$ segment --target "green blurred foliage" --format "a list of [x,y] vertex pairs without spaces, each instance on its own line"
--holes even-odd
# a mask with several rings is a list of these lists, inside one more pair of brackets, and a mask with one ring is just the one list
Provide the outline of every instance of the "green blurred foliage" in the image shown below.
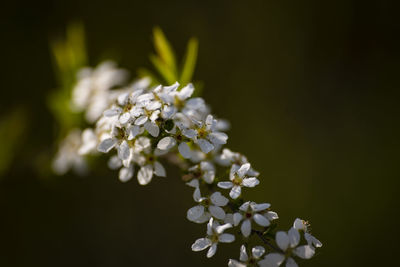
[[0,119],[0,179],[2,176],[8,169],[12,163],[17,154],[21,152],[21,149],[24,144],[26,135],[26,131],[28,127],[29,122],[28,118],[28,114],[23,107],[17,107],[12,110],[8,113],[3,115]]

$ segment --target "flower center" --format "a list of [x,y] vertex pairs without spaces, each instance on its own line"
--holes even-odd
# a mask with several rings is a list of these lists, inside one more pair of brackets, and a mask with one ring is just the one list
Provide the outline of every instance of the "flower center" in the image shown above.
[[246,212],[245,217],[247,218],[251,218],[252,216],[252,214],[248,212]]
[[207,135],[207,131],[203,128],[201,128],[197,130],[198,134],[198,137],[201,138],[205,138]]

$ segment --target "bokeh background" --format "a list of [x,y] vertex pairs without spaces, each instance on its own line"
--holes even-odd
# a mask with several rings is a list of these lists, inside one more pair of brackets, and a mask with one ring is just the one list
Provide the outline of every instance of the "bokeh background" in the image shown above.
[[2,7],[1,74],[0,118],[12,114],[20,119],[2,132],[1,149],[9,145],[18,134],[12,151],[2,158],[0,185],[0,266],[225,266],[229,257],[238,258],[240,244],[220,246],[217,255],[208,260],[203,253],[193,253],[189,247],[195,239],[204,235],[205,228],[185,220],[186,210],[192,206],[191,191],[180,181],[179,172],[171,166],[166,179],[156,179],[148,186],[142,187],[134,180],[126,184],[119,183],[116,173],[101,165],[85,178],[72,173],[58,178],[39,169],[54,151],[54,140],[57,126],[46,104],[46,96],[58,86],[51,61],[49,40],[63,33],[69,21],[80,19],[85,24],[90,63],[94,65],[107,58],[114,59],[134,75],[138,67],[151,67],[147,56],[153,51],[151,33],[155,25],[161,26],[179,55],[183,55],[187,40],[194,35],[201,41],[195,78],[204,82],[204,96],[217,115],[230,120],[232,127],[228,144],[231,149],[245,153],[255,168],[261,172],[262,183],[246,196],[258,202],[269,201],[280,216],[280,227],[287,230],[296,216],[311,221],[313,233],[325,244],[317,256],[301,266],[396,266],[399,232],[399,128],[398,111],[399,93],[398,12],[388,1],[208,1],[26,1],[14,0]]

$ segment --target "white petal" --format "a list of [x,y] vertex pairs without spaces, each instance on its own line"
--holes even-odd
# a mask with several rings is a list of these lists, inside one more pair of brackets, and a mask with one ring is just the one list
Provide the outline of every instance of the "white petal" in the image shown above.
[[131,116],[129,112],[127,112],[123,113],[119,118],[119,122],[123,125],[130,121]]
[[231,182],[218,182],[217,186],[223,189],[229,189],[233,187],[233,183]]
[[250,202],[248,201],[244,203],[239,207],[240,210],[245,212],[249,210],[248,209],[250,204]]
[[103,114],[106,117],[112,117],[118,115],[122,112],[122,109],[118,107],[115,107],[104,111]]
[[267,218],[267,219],[271,221],[272,220],[278,219],[279,218],[277,213],[272,211],[268,211],[265,215]]
[[127,104],[129,98],[129,94],[127,93],[123,93],[119,95],[117,99],[118,103],[121,106],[125,106],[123,105]]
[[210,248],[207,253],[207,258],[210,258],[215,255],[215,254],[217,250],[217,245],[215,242]]
[[121,144],[118,149],[118,156],[121,160],[125,160],[129,158],[130,154],[130,148],[127,142],[124,140]]
[[294,253],[299,257],[303,259],[310,259],[315,253],[315,249],[312,247],[308,245],[302,245],[304,246],[300,246],[296,248],[295,247]]
[[189,138],[192,139],[196,136],[197,136],[197,132],[195,130],[191,129],[184,129],[183,128],[182,133],[184,136]]
[[209,207],[209,211],[213,217],[217,218],[218,219],[223,220],[225,218],[225,214],[224,210],[220,207],[212,205],[210,206]]
[[157,137],[159,134],[159,128],[157,124],[153,122],[147,121],[144,125],[144,127],[153,137]]
[[212,203],[217,206],[225,206],[230,201],[219,192],[214,192],[210,197]]
[[262,204],[257,204],[253,206],[253,211],[257,212],[267,209],[271,206],[269,203],[260,203]]
[[321,247],[322,245],[322,243],[316,238],[310,234],[309,233],[305,233],[304,236],[308,244],[309,245],[313,245],[317,248]]
[[263,266],[268,267],[277,267],[281,265],[285,259],[285,257],[283,254],[277,253],[271,253],[265,256],[264,260],[263,260],[259,262],[259,265],[263,267]]
[[286,261],[286,265],[284,266],[289,267],[298,267],[297,263],[295,262],[293,258],[289,257]]
[[292,227],[288,232],[290,247],[294,248],[295,247],[299,244],[300,240],[300,235],[298,231],[299,230],[297,230]]
[[120,168],[122,165],[122,161],[117,157],[119,156],[113,156],[109,159],[108,164],[108,166],[109,168],[114,170]]
[[259,184],[259,180],[257,178],[253,177],[249,178],[244,178],[242,182],[242,185],[246,187],[254,187]]
[[185,184],[189,185],[188,186],[196,188],[199,186],[199,182],[198,179],[194,179],[189,182]]
[[172,137],[164,137],[158,142],[157,147],[158,149],[163,150],[168,150],[175,146],[176,142],[174,138]]
[[152,101],[150,102],[146,105],[146,109],[149,110],[155,110],[161,108],[161,103],[158,101]]
[[190,97],[192,94],[194,90],[194,88],[192,84],[190,82],[189,84],[182,88],[178,93],[178,97],[180,100],[184,100]]
[[142,108],[137,106],[133,107],[130,111],[130,114],[131,116],[136,118],[139,117],[139,116],[144,114],[144,112]]
[[228,263],[228,267],[247,267],[247,265],[243,263],[237,261],[233,259],[229,259]]
[[194,222],[200,224],[202,224],[208,221],[209,221],[210,217],[211,219],[211,214],[208,212],[204,212],[204,214],[196,220],[192,222]]
[[193,251],[201,251],[209,247],[212,243],[210,239],[206,238],[199,238],[201,239],[197,239],[193,245],[192,243],[192,247],[191,247]]
[[154,163],[154,174],[160,177],[166,177],[166,172],[162,164],[157,161],[155,162]]
[[239,213],[234,213],[233,218],[234,226],[237,226],[243,218],[243,216]]
[[146,185],[151,181],[153,174],[153,169],[151,165],[147,165],[142,167],[141,168],[138,173],[137,178],[140,185]]
[[293,227],[298,230],[304,230],[305,232],[306,226],[304,225],[304,221],[298,218],[296,218],[294,222]]
[[222,132],[213,132],[208,135],[209,140],[213,143],[213,144],[218,145],[226,144],[227,143],[228,135]]
[[203,152],[207,154],[208,153],[214,149],[214,147],[211,143],[204,139],[198,139],[197,142],[200,147],[202,151]]
[[187,143],[182,142],[178,147],[178,149],[180,153],[185,159],[189,159],[191,157],[191,153],[190,148]]
[[216,230],[217,234],[221,234],[227,229],[232,228],[232,225],[228,223],[226,224],[225,224],[215,227],[215,232]]
[[116,139],[109,138],[104,140],[97,146],[98,151],[105,153],[107,153],[116,145],[117,141]]
[[265,248],[261,246],[256,246],[252,248],[252,253],[253,257],[257,259],[261,257],[265,252]]
[[143,128],[139,127],[141,126],[135,125],[133,126],[128,128],[128,134],[129,132],[128,140],[132,140],[139,134],[143,131]]
[[146,116],[142,116],[140,117],[135,120],[135,125],[141,125],[145,124],[148,119],[148,117]]
[[223,233],[225,234],[221,234],[219,237],[219,242],[224,243],[230,243],[234,241],[235,240],[235,236],[231,234]]
[[193,198],[196,202],[200,202],[202,200],[201,193],[199,187],[196,187],[193,194]]
[[232,199],[237,199],[241,194],[241,187],[239,186],[234,186],[231,190],[229,194]]
[[204,207],[200,205],[198,205],[191,208],[187,211],[187,219],[190,221],[194,221],[201,217],[204,213]]
[[119,174],[119,180],[122,182],[126,182],[130,180],[133,176],[134,169],[132,168],[134,167],[124,167],[120,169]]
[[280,231],[276,233],[276,242],[280,249],[281,248],[285,252],[289,245],[289,238],[286,232]]
[[251,221],[248,219],[244,220],[244,221],[241,226],[241,231],[243,235],[243,236],[248,237],[250,235],[251,231]]
[[265,227],[269,226],[270,224],[269,220],[260,214],[257,213],[256,215],[255,213],[253,217],[255,222],[259,225]]
[[250,168],[250,163],[246,163],[242,165],[237,172],[239,177],[241,177],[241,178],[247,173]]
[[210,184],[214,181],[215,175],[214,171],[206,171],[203,175],[203,179],[206,183]]
[[246,250],[246,248],[243,244],[240,249],[240,261],[246,261],[248,260],[248,256]]

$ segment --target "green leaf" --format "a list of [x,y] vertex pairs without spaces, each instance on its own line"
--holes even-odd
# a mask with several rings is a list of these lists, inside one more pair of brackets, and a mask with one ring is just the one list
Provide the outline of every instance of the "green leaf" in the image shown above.
[[179,81],[184,86],[190,82],[191,82],[196,64],[198,51],[198,40],[195,38],[191,38],[188,43],[185,58],[184,56],[183,66],[181,74]]
[[173,75],[175,81],[174,82],[177,80],[177,69],[175,55],[169,43],[161,29],[162,28],[156,27],[155,27],[153,31],[154,39],[154,45],[161,62],[162,61],[165,65],[167,69],[168,68],[171,75]]
[[172,70],[162,61],[161,62],[160,58],[154,55],[150,55],[150,59],[154,66],[165,80],[168,84],[172,84],[176,82],[176,77]]

